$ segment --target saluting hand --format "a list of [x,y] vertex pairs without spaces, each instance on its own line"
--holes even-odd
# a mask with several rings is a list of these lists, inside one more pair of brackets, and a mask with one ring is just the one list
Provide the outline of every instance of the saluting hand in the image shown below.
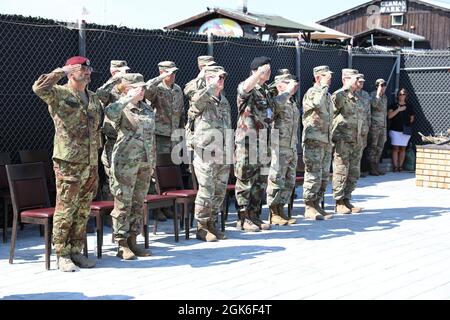
[[133,88],[128,91],[127,96],[133,99],[130,101],[134,104],[138,103],[140,101],[144,98],[144,91],[143,87],[136,87],[138,88]]
[[258,68],[258,72],[260,75],[261,76],[262,76],[268,72],[270,68],[270,65],[268,64],[264,64],[266,65],[263,65]]
[[376,95],[379,99],[382,95],[382,90],[384,88],[380,85],[378,85]]
[[81,70],[81,64],[76,64],[74,65],[70,65],[62,67],[62,69],[65,73],[67,75],[78,71]]
[[297,81],[293,80],[290,80],[288,85],[287,85],[286,89],[289,93],[291,96],[295,94],[298,89],[298,85],[299,85]]
[[329,85],[331,81],[331,73],[326,73],[325,76],[324,74],[320,80],[321,87],[322,86]]

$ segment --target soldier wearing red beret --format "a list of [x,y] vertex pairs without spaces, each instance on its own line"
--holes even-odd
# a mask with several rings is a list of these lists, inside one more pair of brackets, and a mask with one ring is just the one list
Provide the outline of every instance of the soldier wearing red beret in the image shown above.
[[[78,267],[85,268],[95,267],[95,262],[87,258],[81,254],[83,248],[87,222],[89,217],[91,202],[97,190],[98,178],[98,150],[100,146],[100,122],[102,111],[102,107],[96,94],[86,88],[91,80],[92,67],[88,58],[80,56],[74,56],[67,60],[64,67],[58,68],[47,74],[41,75],[33,86],[33,90],[47,105],[55,126],[55,132],[53,158],[57,190],[56,208],[53,220],[53,240],[58,260],[58,268],[65,272],[77,271]],[[56,84],[66,75],[68,79],[67,84],[61,85]]]

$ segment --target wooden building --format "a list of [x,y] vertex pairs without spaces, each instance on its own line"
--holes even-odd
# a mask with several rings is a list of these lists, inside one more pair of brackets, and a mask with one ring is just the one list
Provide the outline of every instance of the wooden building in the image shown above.
[[355,45],[367,46],[372,45],[381,45],[395,47],[409,47],[439,49],[446,49],[450,48],[450,4],[448,3],[431,0],[414,0],[392,1],[378,1],[370,1],[358,6],[318,21],[318,23],[328,27],[353,36],[356,41]]
[[205,33],[210,32],[215,35],[222,36],[233,36],[251,38],[258,38],[262,40],[264,35],[269,40],[277,40],[277,33],[287,33],[300,32],[308,42],[312,33],[319,29],[295,22],[280,16],[249,12],[246,6],[240,10],[215,8],[209,8],[204,12],[181,21],[177,22],[165,27],[165,29],[176,29],[188,32],[201,33]]

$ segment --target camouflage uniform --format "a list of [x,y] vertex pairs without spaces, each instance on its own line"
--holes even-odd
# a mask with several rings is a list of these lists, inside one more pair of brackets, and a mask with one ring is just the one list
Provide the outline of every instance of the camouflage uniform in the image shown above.
[[[355,92],[352,96],[349,88],[342,88],[333,93],[332,98],[334,105],[334,112],[332,126],[332,139],[335,149],[333,163],[333,196],[336,201],[351,199],[351,195],[356,186],[357,181],[360,175],[360,161],[362,154],[362,133],[363,117],[362,108],[359,107],[358,97]],[[354,75],[358,74],[357,70],[349,69],[353,71],[349,75]]]
[[[221,152],[226,151],[225,144],[226,130],[231,128],[231,108],[229,102],[222,93],[219,100],[214,95],[214,86],[207,86],[197,92],[195,100],[190,107],[189,111],[195,118],[193,141],[195,148],[195,152],[193,164],[199,187],[195,202],[195,217],[198,221],[199,227],[206,227],[210,224],[210,231],[217,233],[212,227],[217,219],[217,214],[221,209],[225,197],[230,168],[226,161],[226,155]],[[207,74],[209,72],[218,76],[224,72],[223,68],[216,66],[214,67],[208,67]],[[222,141],[215,140],[215,135],[222,134]],[[212,157],[208,159],[211,153]]]
[[377,91],[372,92],[370,97],[371,99],[370,103],[371,109],[371,123],[369,135],[368,158],[370,162],[373,167],[377,168],[379,163],[386,140],[387,116],[387,98],[385,94],[381,97],[377,98]]
[[[111,214],[113,218],[113,234],[117,240],[126,239],[131,235],[139,233],[143,214],[143,204],[149,187],[151,175],[155,164],[155,116],[152,107],[141,101],[136,105],[130,102],[132,98],[122,97],[116,102],[111,104],[105,108],[105,114],[114,124],[117,129],[118,137],[113,149],[111,173],[111,190],[115,198],[114,209]],[[127,74],[123,81],[138,82],[144,78],[138,74]]]
[[256,154],[260,155],[259,148],[260,150],[259,140],[255,141],[249,141],[246,137],[246,133],[250,130],[255,131],[259,137],[260,130],[269,129],[269,124],[267,120],[267,112],[269,108],[269,101],[271,98],[267,85],[256,85],[253,90],[247,93],[243,90],[244,81],[238,87],[237,103],[239,110],[239,115],[235,139],[235,165],[234,172],[237,179],[235,187],[237,201],[240,211],[251,212],[258,213],[261,207],[263,193],[266,188],[267,178],[267,166],[262,164],[258,161],[251,164],[249,154],[250,144],[256,144]]
[[98,181],[98,151],[100,144],[100,122],[102,111],[102,107],[98,98],[93,92],[86,90],[89,100],[89,105],[84,105],[79,94],[70,88],[67,84],[62,86],[56,84],[65,74],[63,70],[59,68],[48,74],[41,75],[33,86],[33,91],[44,101],[48,104],[48,109],[55,126],[54,148],[53,157],[56,180],[57,195],[55,212],[53,220],[53,241],[57,255],[63,257],[80,253],[83,248],[86,231],[86,226],[89,216],[91,202],[97,191]]
[[[104,190],[108,198],[110,197],[109,182],[110,177],[111,163],[112,151],[117,138],[117,132],[112,121],[108,118],[104,117],[103,121],[102,132],[105,138],[105,141],[103,145],[103,149],[101,157],[101,161],[103,165],[105,171],[106,177],[105,185]],[[119,82],[120,78],[111,77],[104,85],[97,89],[96,93],[101,101],[104,108],[110,104],[117,101],[120,97],[120,93],[116,85]]]
[[[279,130],[279,146],[273,144],[271,149],[272,153],[271,162],[271,166],[269,171],[267,191],[267,202],[268,206],[277,205],[282,207],[287,204],[290,197],[295,186],[297,159],[297,134],[300,114],[296,103],[292,97],[286,92],[277,95],[274,100],[275,103],[273,129]],[[288,74],[288,77],[280,77],[280,79],[291,79]]]
[[359,104],[361,108],[362,118],[361,136],[362,150],[367,146],[368,141],[368,137],[371,121],[371,98],[367,91],[361,90],[357,92]]
[[[196,78],[191,80],[185,85],[184,94],[188,99],[189,103],[189,107],[191,107],[193,102],[192,98],[196,92],[206,86],[204,78],[197,76]],[[193,151],[193,133],[195,117],[195,114],[188,110],[187,117],[187,121],[185,128],[185,137],[188,150]],[[212,56],[198,56],[198,65],[200,70],[207,66],[211,65],[215,65],[215,63]]]
[[316,84],[308,90],[303,99],[303,132],[302,136],[303,154],[303,160],[305,164],[305,169],[303,189],[303,197],[305,202],[310,201],[314,202],[319,201],[323,198],[328,182],[331,163],[331,154],[332,150],[331,137],[332,110],[333,106],[330,95],[328,91],[329,87],[328,85],[321,86]]
[[[147,82],[146,99],[150,101],[155,113],[155,120],[156,126],[155,130],[156,138],[156,146],[157,154],[166,153],[171,153],[172,145],[171,136],[174,130],[185,127],[183,119],[184,111],[183,92],[181,88],[175,83],[171,89],[164,83],[160,77],[157,77]],[[172,61],[165,61],[158,65],[160,70],[165,70],[171,68],[177,69]]]

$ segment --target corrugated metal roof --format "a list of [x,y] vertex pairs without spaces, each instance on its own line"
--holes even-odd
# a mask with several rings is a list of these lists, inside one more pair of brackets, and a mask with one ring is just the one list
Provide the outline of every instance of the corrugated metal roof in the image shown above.
[[422,41],[426,41],[426,38],[422,36],[408,32],[394,28],[390,28],[388,29],[380,27],[379,27],[368,30],[354,35],[354,37],[360,37],[360,36],[373,33],[374,31],[378,31],[394,36],[402,38],[407,40]]
[[[334,39],[343,40],[352,38],[353,37],[349,35],[336,30],[331,28],[326,27],[322,25],[315,23],[309,23],[309,26],[310,25],[317,30],[321,29],[321,31],[316,31],[312,33],[311,34],[311,40],[321,40]],[[287,38],[297,38],[303,34],[297,33],[278,33],[279,38],[280,37]]]
[[273,26],[292,29],[296,29],[300,30],[313,32],[317,30],[315,28],[304,24],[298,23],[280,16],[274,15],[270,15],[257,13],[253,13],[249,12],[245,15],[242,11],[232,10],[225,10],[231,12],[236,15],[244,17],[253,17],[259,22],[267,26]]

